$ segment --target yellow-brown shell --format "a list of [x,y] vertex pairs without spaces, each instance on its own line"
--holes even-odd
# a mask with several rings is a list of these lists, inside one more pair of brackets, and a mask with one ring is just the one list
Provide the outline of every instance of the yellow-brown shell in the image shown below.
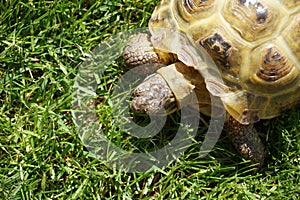
[[212,0],[162,0],[155,10],[149,23],[149,29],[160,28],[177,30],[184,33],[201,48],[204,48],[211,56],[217,65],[229,90],[228,94],[221,97],[228,112],[239,121],[245,124],[256,121],[262,118],[271,118],[276,116],[291,106],[300,102],[300,0],[226,0],[222,1]]

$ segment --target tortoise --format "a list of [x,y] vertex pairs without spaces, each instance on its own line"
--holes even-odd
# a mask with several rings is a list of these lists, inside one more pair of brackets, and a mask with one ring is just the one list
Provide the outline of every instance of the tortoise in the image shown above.
[[[254,125],[258,120],[273,118],[300,102],[300,0],[227,0],[223,1],[207,0],[162,0],[158,4],[153,13],[149,22],[150,34],[141,33],[133,37],[128,43],[123,53],[125,63],[132,67],[149,63],[153,65],[154,72],[145,79],[134,91],[134,97],[131,103],[132,110],[137,113],[154,113],[164,107],[169,114],[182,108],[181,100],[189,95],[191,90],[196,93],[201,112],[210,115],[210,94],[217,90],[226,111],[226,120],[224,129],[239,153],[246,159],[260,166],[264,165],[266,154],[265,147]],[[211,57],[221,75],[223,83],[218,85],[218,80],[209,82],[206,75],[201,70],[209,70],[209,63],[205,69],[200,62],[205,56]],[[183,42],[181,47],[176,47],[175,41]],[[171,38],[184,35],[180,40]],[[155,69],[156,63],[164,65]],[[195,54],[193,48],[200,52]],[[174,32],[179,33],[174,36]]]

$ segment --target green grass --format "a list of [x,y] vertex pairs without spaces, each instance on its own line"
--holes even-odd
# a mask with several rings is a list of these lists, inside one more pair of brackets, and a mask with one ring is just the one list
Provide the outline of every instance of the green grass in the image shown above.
[[[91,1],[22,1],[13,0],[9,1],[1,1],[0,8],[0,176],[0,199],[153,199],[197,199],[300,199],[300,106],[295,107],[276,119],[261,121],[258,125],[264,130],[268,152],[267,164],[258,173],[252,174],[253,166],[249,166],[235,151],[229,143],[227,137],[222,137],[209,155],[202,160],[198,156],[199,143],[194,145],[174,163],[154,172],[127,174],[113,167],[108,166],[91,156],[80,140],[71,117],[73,84],[80,65],[88,53],[102,41],[119,32],[145,26],[157,1]],[[105,73],[99,86],[101,92],[99,102],[99,120],[103,126],[104,133],[116,143],[127,148],[130,143],[134,141],[122,134],[111,119],[110,97],[114,84],[126,70],[117,64],[111,64]],[[205,126],[201,126],[197,138],[200,142],[203,137],[200,133],[206,131]],[[176,112],[170,119],[170,123],[179,116]],[[171,124],[166,132],[173,132]]]

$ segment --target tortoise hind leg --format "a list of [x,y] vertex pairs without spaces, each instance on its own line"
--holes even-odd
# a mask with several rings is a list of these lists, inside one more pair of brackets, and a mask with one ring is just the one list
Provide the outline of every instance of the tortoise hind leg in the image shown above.
[[225,125],[225,131],[226,131],[237,150],[244,158],[251,160],[252,163],[256,163],[260,165],[261,167],[264,163],[264,162],[266,155],[264,146],[256,130],[253,125],[253,124],[248,125],[244,125],[235,120],[234,118],[230,116]]

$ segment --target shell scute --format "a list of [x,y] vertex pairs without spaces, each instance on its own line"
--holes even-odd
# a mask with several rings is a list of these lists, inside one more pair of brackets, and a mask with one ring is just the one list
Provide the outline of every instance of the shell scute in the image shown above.
[[286,6],[288,8],[293,8],[300,5],[300,0],[280,0],[280,2]]
[[225,2],[222,12],[222,14],[227,22],[240,34],[242,38],[246,40],[251,42],[256,41],[265,37],[269,36],[277,29],[283,14],[282,14],[280,10],[265,1],[251,0],[230,0]]
[[300,63],[300,12],[299,14],[292,16],[290,22],[288,26],[284,31],[282,35],[287,44],[295,56],[299,63]]
[[[149,25],[152,30],[157,28],[170,29],[185,34],[190,42],[194,43],[199,49],[204,49],[211,57],[220,71],[227,90],[223,92],[216,92],[220,95],[228,113],[243,124],[248,124],[256,121],[260,118],[266,119],[277,116],[284,110],[298,103],[300,98],[300,0],[228,0],[224,1],[206,0],[162,0],[161,5],[155,11]],[[177,52],[172,41],[168,41],[169,45],[164,41],[165,50],[172,49],[172,53],[188,55],[190,51],[188,46]],[[211,92],[219,84],[208,84],[206,79],[206,88]],[[184,64],[194,63],[192,58],[185,56]],[[199,67],[195,64],[195,68],[200,72]]]

